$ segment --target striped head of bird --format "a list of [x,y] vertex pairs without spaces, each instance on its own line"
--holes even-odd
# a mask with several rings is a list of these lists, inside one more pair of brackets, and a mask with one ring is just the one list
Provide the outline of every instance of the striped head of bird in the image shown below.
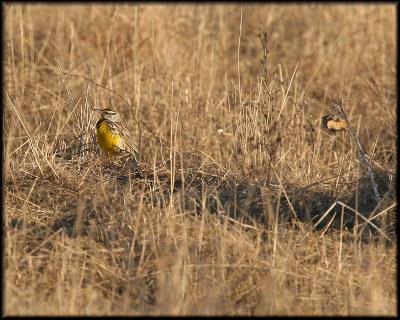
[[95,111],[100,113],[101,117],[101,119],[103,119],[107,120],[111,122],[121,122],[121,118],[118,112],[115,111],[109,108],[106,108],[102,109],[92,109]]

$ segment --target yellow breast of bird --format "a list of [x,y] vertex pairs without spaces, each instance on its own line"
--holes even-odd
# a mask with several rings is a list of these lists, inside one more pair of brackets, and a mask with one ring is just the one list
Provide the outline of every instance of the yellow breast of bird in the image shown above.
[[346,130],[348,129],[348,126],[346,121],[342,119],[336,119],[338,120],[334,120],[328,121],[327,126],[328,129],[337,131]]
[[96,124],[97,130],[97,140],[100,147],[105,153],[112,155],[113,155],[119,152],[118,151],[122,142],[122,139],[117,135],[112,134],[105,120],[101,121],[101,120]]

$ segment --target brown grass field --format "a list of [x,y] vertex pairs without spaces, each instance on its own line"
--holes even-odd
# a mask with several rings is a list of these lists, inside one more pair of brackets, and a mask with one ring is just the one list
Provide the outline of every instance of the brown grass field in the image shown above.
[[[397,197],[396,193],[397,135],[397,49],[395,4],[342,5],[307,4],[299,5],[179,4],[60,4],[56,5],[3,3],[3,171],[4,204],[3,233],[4,290],[2,315],[397,315],[397,236],[396,229]],[[96,107],[116,109],[135,133],[141,160],[109,158],[101,154],[95,138]],[[352,129],[334,133],[321,127],[321,117],[332,113],[331,101],[341,103]],[[368,156],[371,176],[362,161],[351,131],[359,138]],[[374,184],[380,196],[375,197]]]

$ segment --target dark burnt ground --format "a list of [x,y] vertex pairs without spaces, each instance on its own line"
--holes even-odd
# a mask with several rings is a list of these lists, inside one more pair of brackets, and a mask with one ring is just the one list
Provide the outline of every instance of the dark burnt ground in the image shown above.
[[[381,169],[375,169],[374,174],[381,197],[379,201],[374,198],[369,177],[365,175],[349,183],[347,193],[338,198],[326,186],[322,187],[318,182],[305,186],[273,181],[269,183],[261,176],[254,180],[254,175],[248,177],[232,172],[226,172],[216,165],[210,164],[202,164],[199,157],[192,155],[185,157],[184,168],[173,171],[168,163],[164,163],[154,168],[143,163],[138,166],[128,158],[120,161],[91,162],[76,164],[69,160],[65,164],[70,173],[63,178],[57,177],[49,170],[45,174],[46,178],[37,179],[34,174],[22,174],[18,177],[6,181],[6,189],[15,194],[20,192],[24,193],[35,184],[30,196],[31,200],[42,208],[28,217],[20,217],[17,212],[10,212],[11,220],[7,221],[12,227],[32,226],[31,231],[44,239],[49,233],[64,228],[69,236],[75,236],[91,234],[98,241],[116,240],[121,237],[120,229],[106,226],[121,222],[115,219],[123,212],[135,212],[138,202],[153,207],[162,207],[168,205],[173,201],[175,207],[182,212],[199,216],[205,211],[267,230],[277,221],[282,225],[297,225],[301,223],[317,230],[331,229],[353,231],[364,238],[379,237],[378,228],[392,240],[396,240],[396,179],[394,174]],[[362,217],[369,218],[376,227],[366,224]],[[131,201],[126,201],[127,195]]]

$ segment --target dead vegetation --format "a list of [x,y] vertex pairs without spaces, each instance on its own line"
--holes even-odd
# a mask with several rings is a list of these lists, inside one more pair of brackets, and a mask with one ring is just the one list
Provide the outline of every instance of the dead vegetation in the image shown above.
[[[6,48],[4,64],[5,212],[4,218],[5,314],[102,315],[158,315],[163,314],[246,315],[395,315],[397,303],[396,165],[397,159],[395,40],[395,6],[260,6],[194,5],[180,6],[144,5],[44,6],[12,4],[3,6]],[[91,111],[96,106],[116,108],[137,133],[140,156],[139,170],[130,159],[105,159],[100,157],[94,134],[95,114]],[[347,130],[335,133],[321,129],[321,117],[329,112],[329,101],[340,98],[350,123],[366,151],[380,198],[376,199],[367,170],[360,163],[359,153]]]

